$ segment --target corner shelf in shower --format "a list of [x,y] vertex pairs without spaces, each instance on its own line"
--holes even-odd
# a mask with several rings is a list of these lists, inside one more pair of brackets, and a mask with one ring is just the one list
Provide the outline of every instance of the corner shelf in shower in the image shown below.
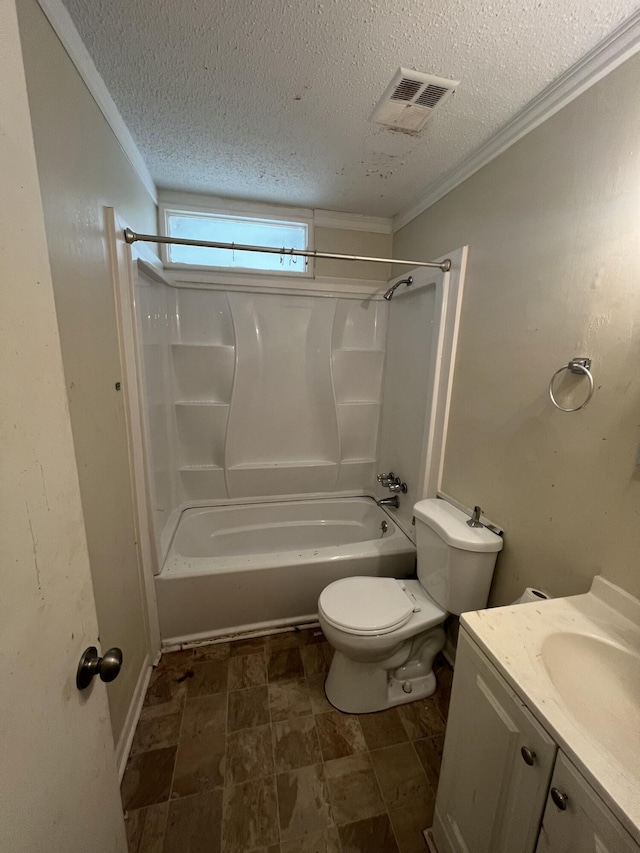
[[196,407],[210,407],[214,406],[225,407],[229,407],[231,403],[215,400],[179,400],[174,403],[175,406]]
[[268,463],[258,462],[248,462],[227,466],[227,471],[254,470],[267,470],[301,468],[311,468],[331,466],[336,466],[340,463],[336,461],[324,460],[296,460],[292,461],[284,461]]
[[210,343],[208,342],[172,342],[170,345],[172,349],[176,347],[176,352],[182,348],[192,348],[196,349],[203,348],[226,350],[235,350],[235,344]]
[[331,352],[362,353],[377,353],[384,354],[385,350],[378,348],[354,347],[333,347]]

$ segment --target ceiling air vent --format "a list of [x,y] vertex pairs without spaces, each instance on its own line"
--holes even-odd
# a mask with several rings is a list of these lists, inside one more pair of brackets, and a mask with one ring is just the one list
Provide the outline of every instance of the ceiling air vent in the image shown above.
[[398,129],[416,132],[420,130],[438,107],[453,94],[460,81],[449,80],[400,67],[370,117],[371,121]]

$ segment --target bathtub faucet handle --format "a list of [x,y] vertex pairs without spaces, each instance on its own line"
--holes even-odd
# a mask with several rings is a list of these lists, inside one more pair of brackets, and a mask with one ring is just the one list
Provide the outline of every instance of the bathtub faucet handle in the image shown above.
[[388,474],[384,473],[377,474],[377,480],[381,483],[383,487],[388,487],[389,483],[394,480],[394,476],[393,472],[389,472]]

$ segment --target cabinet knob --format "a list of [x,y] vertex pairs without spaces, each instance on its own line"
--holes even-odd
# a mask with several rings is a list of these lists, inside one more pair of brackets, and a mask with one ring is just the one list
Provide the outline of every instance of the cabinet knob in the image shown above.
[[528,747],[524,746],[521,749],[521,753],[522,757],[526,764],[530,766],[534,765],[536,757],[536,753]]
[[568,796],[557,788],[553,786],[550,791],[551,797],[554,803],[559,810],[563,811],[567,810],[568,800],[569,800]]

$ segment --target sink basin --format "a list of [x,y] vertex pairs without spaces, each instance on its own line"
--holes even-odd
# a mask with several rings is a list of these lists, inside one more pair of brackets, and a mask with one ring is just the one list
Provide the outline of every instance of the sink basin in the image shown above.
[[635,774],[640,774],[640,655],[605,639],[586,634],[564,632],[549,634],[542,643],[541,659],[556,691],[575,720],[606,748],[615,759]]

